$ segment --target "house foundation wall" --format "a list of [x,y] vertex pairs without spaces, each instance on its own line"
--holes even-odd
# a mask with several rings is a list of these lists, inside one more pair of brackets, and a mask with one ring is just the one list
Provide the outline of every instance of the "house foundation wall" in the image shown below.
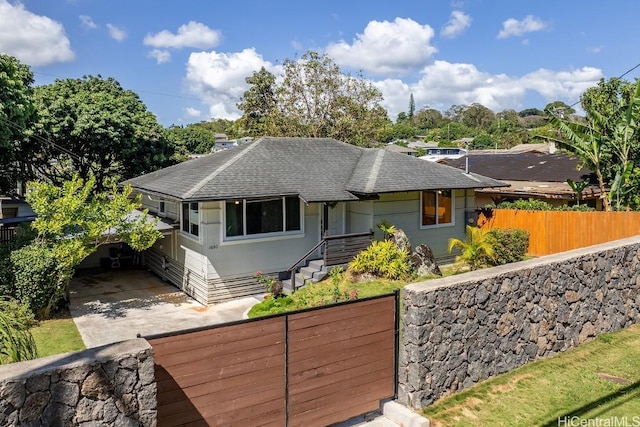
[[399,373],[399,401],[416,409],[429,405],[439,398],[468,387],[480,381],[520,366],[530,361],[568,350],[605,332],[611,332],[640,322],[640,236],[564,253],[406,286],[403,297],[403,329]]

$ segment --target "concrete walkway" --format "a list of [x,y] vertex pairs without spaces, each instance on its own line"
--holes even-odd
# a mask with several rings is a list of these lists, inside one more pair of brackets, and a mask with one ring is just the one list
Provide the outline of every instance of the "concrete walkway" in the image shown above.
[[152,273],[142,270],[115,270],[103,273],[79,276],[73,279],[70,288],[70,312],[86,346],[93,347],[134,338],[139,334],[143,336],[241,320],[244,312],[263,299],[261,295],[243,298],[210,306],[204,306],[187,296],[172,285],[163,281]]

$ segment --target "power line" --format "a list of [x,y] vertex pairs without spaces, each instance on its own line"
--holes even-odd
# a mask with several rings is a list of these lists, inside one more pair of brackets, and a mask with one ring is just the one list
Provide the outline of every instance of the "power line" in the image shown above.
[[[202,100],[198,98],[185,96],[158,92],[146,90],[131,90],[137,93],[145,93],[162,96],[182,99],[202,102]],[[63,77],[51,74],[35,71],[32,70],[33,74],[43,75],[56,78],[57,79],[64,79]]]
[[[617,79],[621,79],[622,78],[639,67],[640,67],[640,62],[633,67],[628,70],[619,76],[618,75]],[[570,107],[573,107],[581,102],[579,100],[570,105]]]
[[[57,144],[50,140],[39,135],[34,134],[32,137],[37,140],[50,146],[70,156],[78,161],[82,161],[81,157],[69,150]],[[22,126],[4,117],[0,117],[3,122],[14,129],[24,132],[26,131]]]

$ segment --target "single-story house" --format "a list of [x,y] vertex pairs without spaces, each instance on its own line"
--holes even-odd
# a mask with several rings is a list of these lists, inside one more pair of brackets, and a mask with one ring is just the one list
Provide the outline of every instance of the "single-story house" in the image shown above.
[[508,187],[476,189],[476,202],[480,208],[492,203],[498,204],[503,201],[526,200],[530,199],[543,200],[554,206],[577,204],[576,194],[567,182],[568,178],[578,183],[589,179],[589,185],[582,191],[580,203],[588,205],[597,209],[602,209],[601,192],[593,172],[582,165],[578,157],[560,152],[537,150],[525,151],[524,148],[515,152],[508,150],[497,150],[470,151],[468,158],[450,159],[442,159],[440,163],[464,170],[468,167],[469,171],[494,178],[510,185]]
[[404,230],[414,245],[425,243],[431,247],[436,257],[447,257],[447,242],[450,237],[463,238],[467,221],[467,209],[476,209],[474,189],[506,185],[500,181],[383,149],[363,148],[326,138],[286,138],[264,137],[255,141],[159,170],[127,181],[142,197],[143,205],[152,213],[175,223],[175,230],[145,253],[145,263],[155,272],[178,286],[199,301],[206,304],[262,291],[254,277],[256,271],[274,275],[286,272],[302,258],[320,256],[325,240],[339,235],[347,247],[350,237],[374,232],[376,238],[383,238],[382,232],[376,227],[383,219]]

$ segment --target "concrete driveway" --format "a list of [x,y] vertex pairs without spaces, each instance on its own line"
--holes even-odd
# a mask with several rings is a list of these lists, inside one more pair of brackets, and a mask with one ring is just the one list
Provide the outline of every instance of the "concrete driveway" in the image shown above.
[[258,295],[209,306],[202,305],[180,291],[175,286],[163,281],[152,273],[142,270],[115,270],[97,274],[85,274],[74,278],[70,286],[70,312],[86,346],[93,347],[134,338],[139,334],[143,336],[229,322],[242,319],[243,313],[253,305],[262,300],[262,295]]

